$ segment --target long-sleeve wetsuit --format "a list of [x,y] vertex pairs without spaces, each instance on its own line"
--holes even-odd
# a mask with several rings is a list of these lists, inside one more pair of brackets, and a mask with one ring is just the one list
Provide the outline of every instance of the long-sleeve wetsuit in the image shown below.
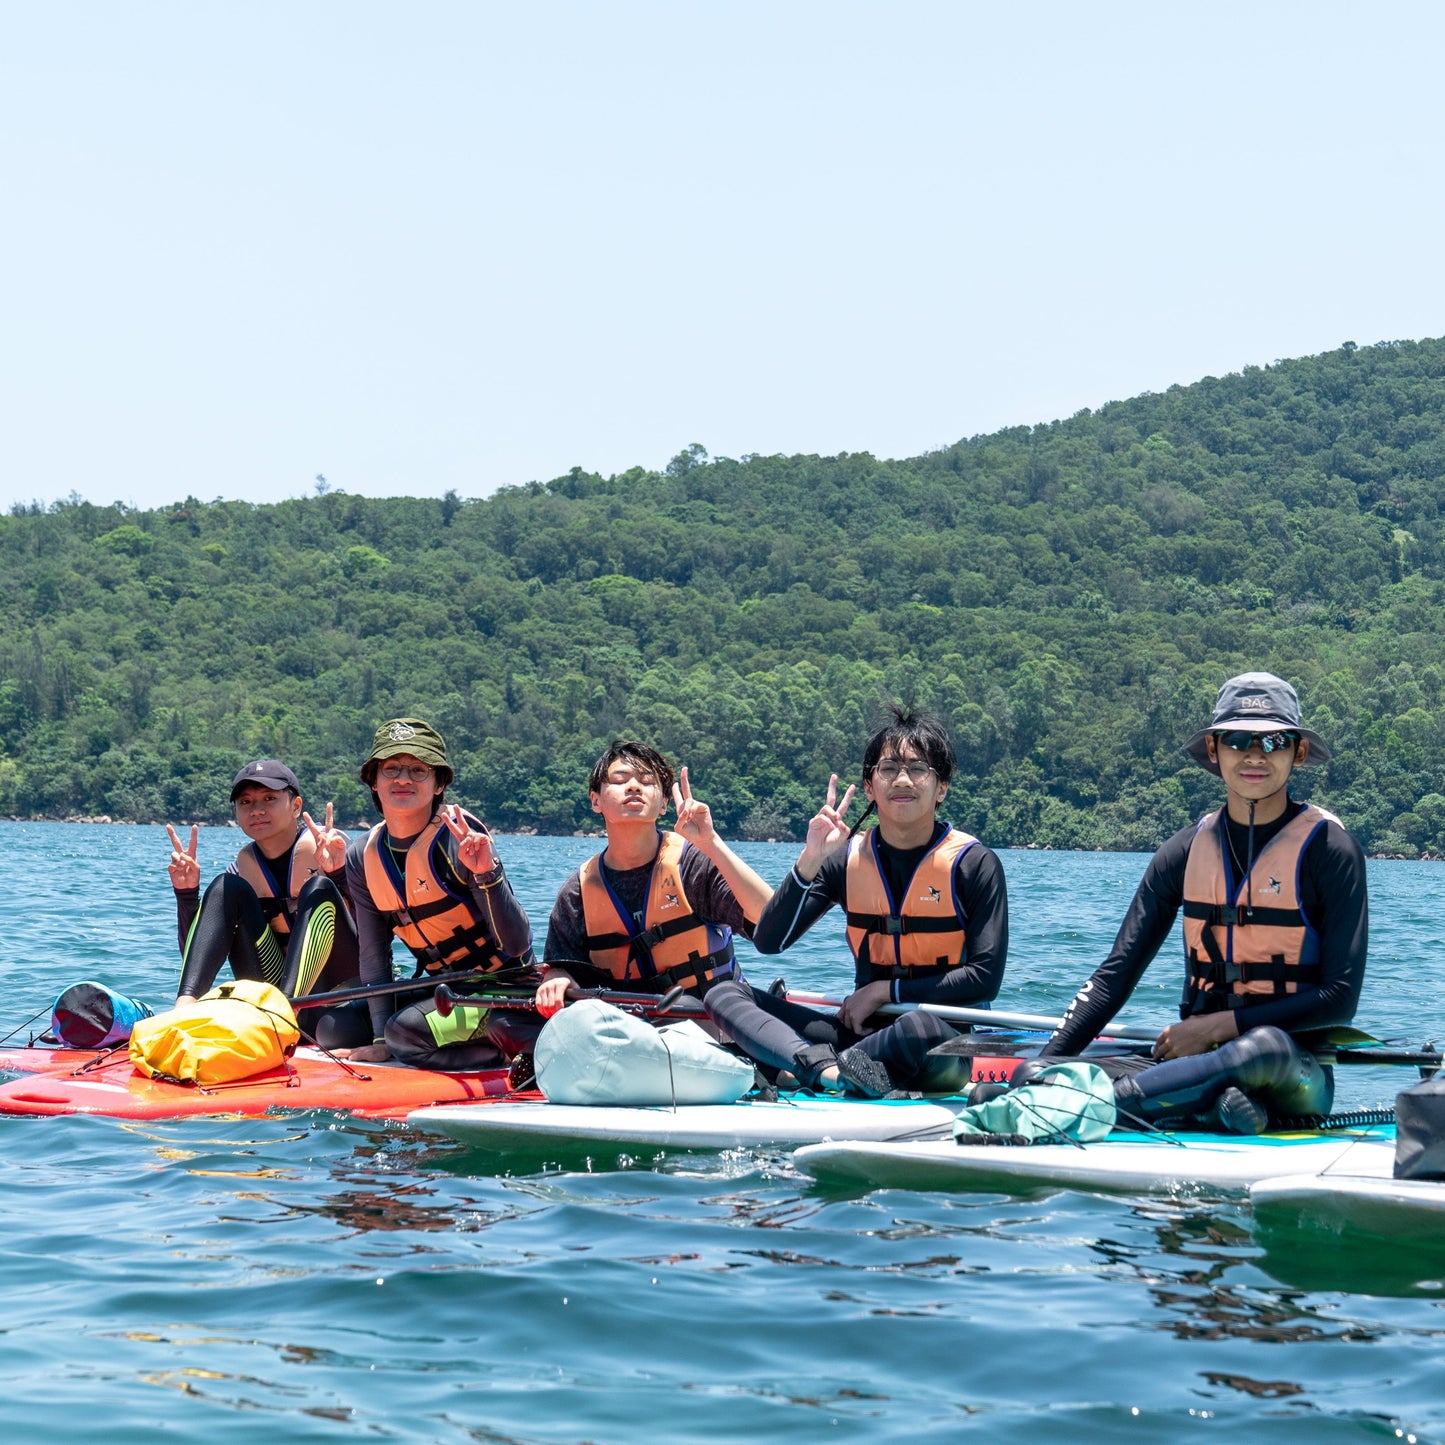
[[[1363,982],[1368,942],[1368,905],[1364,856],[1357,842],[1337,823],[1329,820],[1311,839],[1300,858],[1300,908],[1319,938],[1319,984],[1235,1010],[1241,1037],[1211,1052],[1172,1060],[1133,1074],[1134,1084],[1148,1097],[1167,1100],[1170,1112],[1196,1113],[1233,1082],[1248,1090],[1260,1074],[1260,1040],[1245,1042],[1257,1030],[1279,1030],[1280,1035],[1261,1035],[1286,1071],[1286,1035],[1348,1023],[1353,1018]],[[1097,1036],[1125,1003],[1168,936],[1183,903],[1185,870],[1198,825],[1190,825],[1165,842],[1148,865],[1109,953],[1066,1010],[1063,1021],[1042,1052],[1045,1057],[1075,1054]],[[1276,1112],[1313,1113],[1328,1107],[1333,1081],[1328,1071],[1309,1071],[1308,1087],[1269,1086]],[[1290,799],[1281,818],[1254,828],[1253,854],[1255,858],[1306,806]],[[1249,828],[1223,815],[1228,845],[1241,860],[1250,850]],[[1199,1000],[1191,1010],[1187,989],[1180,1016],[1200,1011]]]
[[[980,842],[961,853],[952,870],[955,892],[964,914],[966,936],[963,953],[956,965],[936,974],[896,977],[890,981],[890,1000],[903,1003],[942,1003],[966,1006],[985,1004],[997,995],[1005,970],[1008,945],[1008,915],[1005,877],[997,856]],[[936,1016],[909,1012],[881,1030],[860,1036],[843,1027],[836,1016],[755,992],[754,1003],[788,1029],[756,1042],[772,1044],[770,1065],[791,1039],[808,1048],[857,1046],[884,1064],[900,1088],[947,1089],[956,1083],[956,1062],[929,1062],[929,1050],[957,1033]],[[842,848],[826,858],[812,882],[804,881],[793,867],[762,912],[752,937],[761,953],[779,953],[792,945],[834,905],[845,906],[847,854]],[[903,897],[921,862],[947,832],[947,825],[938,821],[928,843],[913,849],[896,849],[878,835],[876,851],[894,897]],[[868,968],[855,962],[855,986],[870,982]],[[718,1014],[731,1030],[734,1021],[725,1015],[726,999],[717,999]]]

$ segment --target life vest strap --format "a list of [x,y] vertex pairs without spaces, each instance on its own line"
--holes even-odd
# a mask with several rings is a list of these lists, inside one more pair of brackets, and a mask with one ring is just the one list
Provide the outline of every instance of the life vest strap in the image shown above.
[[1239,1007],[1260,1001],[1259,996],[1235,992],[1233,985],[1267,981],[1274,985],[1277,993],[1289,984],[1317,986],[1323,974],[1318,963],[1291,963],[1281,954],[1274,955],[1267,961],[1232,962],[1216,958],[1200,959],[1197,953],[1191,952],[1189,986],[1196,996],[1220,995],[1229,999],[1228,1007]]
[[[589,954],[611,949],[628,948],[639,964],[650,963],[651,951],[655,945],[671,937],[695,930],[699,923],[694,915],[689,914],[679,918],[660,923],[634,934],[619,932],[600,935],[586,935],[586,946]],[[688,961],[670,970],[658,970],[646,974],[648,980],[665,978],[679,968],[686,970],[692,967],[694,961],[703,955],[694,955]],[[730,942],[726,949],[711,957],[733,956]]]
[[863,929],[866,933],[893,936],[921,933],[957,933],[961,926],[955,917],[903,917],[891,915],[865,914],[846,912],[846,922],[849,927]]
[[871,958],[865,962],[869,972],[869,981],[890,981],[895,978],[923,979],[940,976],[948,972],[957,965],[946,960],[930,965],[915,967],[895,964],[874,962]]
[[[448,936],[438,941],[429,941],[419,946],[407,942],[418,960],[417,977],[456,965],[462,961],[460,955],[466,953],[474,956],[472,966],[479,971],[491,971],[501,954],[482,924],[474,923],[469,926],[457,928]],[[399,910],[390,916],[404,926],[415,927],[415,920],[422,910],[413,913],[406,910]],[[434,906],[428,905],[429,914],[437,911]]]
[[457,899],[450,897],[445,897],[411,908],[396,909],[392,916],[408,924],[414,925],[433,916],[450,911],[457,906]]
[[1258,906],[1206,904],[1186,900],[1183,905],[1183,916],[1204,922],[1206,928],[1213,926],[1239,927],[1252,925],[1268,927],[1301,928],[1306,924],[1301,910],[1262,907]]
[[665,984],[662,993],[679,986],[685,989],[697,988],[734,975],[738,972],[733,946],[731,940],[723,949],[704,957],[695,957],[682,964],[657,972],[649,982]]

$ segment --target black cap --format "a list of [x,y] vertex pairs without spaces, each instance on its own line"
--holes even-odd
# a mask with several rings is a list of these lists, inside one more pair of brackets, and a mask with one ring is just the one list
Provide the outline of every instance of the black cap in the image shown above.
[[233,803],[242,788],[252,785],[278,790],[289,789],[300,795],[301,790],[295,774],[281,762],[271,759],[263,759],[248,764],[237,773],[232,785],[230,796]]

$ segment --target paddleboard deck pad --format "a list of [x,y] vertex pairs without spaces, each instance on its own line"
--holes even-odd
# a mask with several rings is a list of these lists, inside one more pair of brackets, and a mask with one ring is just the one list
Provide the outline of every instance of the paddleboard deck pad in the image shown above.
[[25,1075],[0,1084],[0,1115],[41,1115],[84,1114],[136,1119],[157,1119],[230,1114],[255,1115],[274,1109],[328,1109],[374,1118],[403,1118],[422,1105],[499,1097],[509,1091],[506,1070],[451,1074],[388,1064],[352,1065],[350,1070],[315,1049],[299,1048],[286,1067],[274,1069],[231,1084],[203,1088],[150,1079],[136,1072],[124,1051],[85,1073],[77,1071],[97,1057],[92,1051],[33,1049],[0,1051],[0,1070],[25,1070]]
[[540,1153],[551,1147],[585,1148],[591,1145],[718,1150],[748,1146],[787,1145],[833,1138],[897,1140],[947,1131],[965,1102],[962,1098],[876,1101],[797,1095],[770,1102],[749,1099],[738,1103],[665,1107],[577,1106],[545,1102],[506,1101],[481,1107],[463,1104],[422,1108],[410,1114],[410,1123],[446,1134],[470,1146],[497,1153]]
[[1394,1126],[1374,1126],[1365,1128],[1282,1133],[1248,1137],[1182,1132],[1165,1136],[1119,1131],[1103,1141],[1084,1145],[964,1145],[948,1140],[919,1142],[823,1142],[801,1147],[793,1156],[798,1168],[815,1179],[882,1187],[1012,1193],[1047,1187],[1071,1187],[1105,1191],[1162,1193],[1245,1188],[1257,1181],[1287,1174],[1390,1174],[1394,1152]]

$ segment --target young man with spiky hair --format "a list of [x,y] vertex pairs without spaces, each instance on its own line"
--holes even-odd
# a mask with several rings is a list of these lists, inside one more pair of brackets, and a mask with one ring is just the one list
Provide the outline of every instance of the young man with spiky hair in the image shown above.
[[[928,1051],[956,1033],[934,1015],[909,1012],[882,1030],[870,1031],[870,1020],[885,1003],[925,1003],[983,1006],[995,997],[1003,979],[1008,947],[1007,892],[998,856],[975,838],[936,817],[949,789],[955,758],[943,721],[926,712],[896,706],[865,746],[861,785],[869,806],[853,829],[845,821],[854,786],[838,801],[836,775],[830,778],[825,804],[809,824],[804,850],[759,919],[753,941],[761,953],[781,953],[836,904],[845,910],[847,942],[855,960],[855,986],[835,1017],[767,994],[754,1001],[804,1045],[789,1068],[806,1082],[819,1067],[829,1067],[842,1051],[865,1056],[885,1066],[894,1087],[913,1089],[948,1087]],[[783,1053],[787,1036],[778,1033],[773,1054]],[[877,825],[860,832],[864,821],[876,810]]]
[[1179,1021],[1160,1032],[1150,1057],[1109,1063],[1122,1120],[1148,1123],[1192,1121],[1233,1133],[1254,1134],[1274,1118],[1327,1113],[1333,1094],[1333,1078],[1297,1036],[1350,1022],[1358,1002],[1366,963],[1368,919],[1365,861],[1360,847],[1331,813],[1290,798],[1288,784],[1295,767],[1329,760],[1330,753],[1321,736],[1303,725],[1297,693],[1288,681],[1258,671],[1229,678],[1219,691],[1211,723],[1185,743],[1185,753],[1225,783],[1226,805],[1168,839],[1149,864],[1108,956],[1079,991],[1044,1051],[1045,1058],[1075,1053],[1095,1038],[1129,997],[1183,910],[1186,977]]

